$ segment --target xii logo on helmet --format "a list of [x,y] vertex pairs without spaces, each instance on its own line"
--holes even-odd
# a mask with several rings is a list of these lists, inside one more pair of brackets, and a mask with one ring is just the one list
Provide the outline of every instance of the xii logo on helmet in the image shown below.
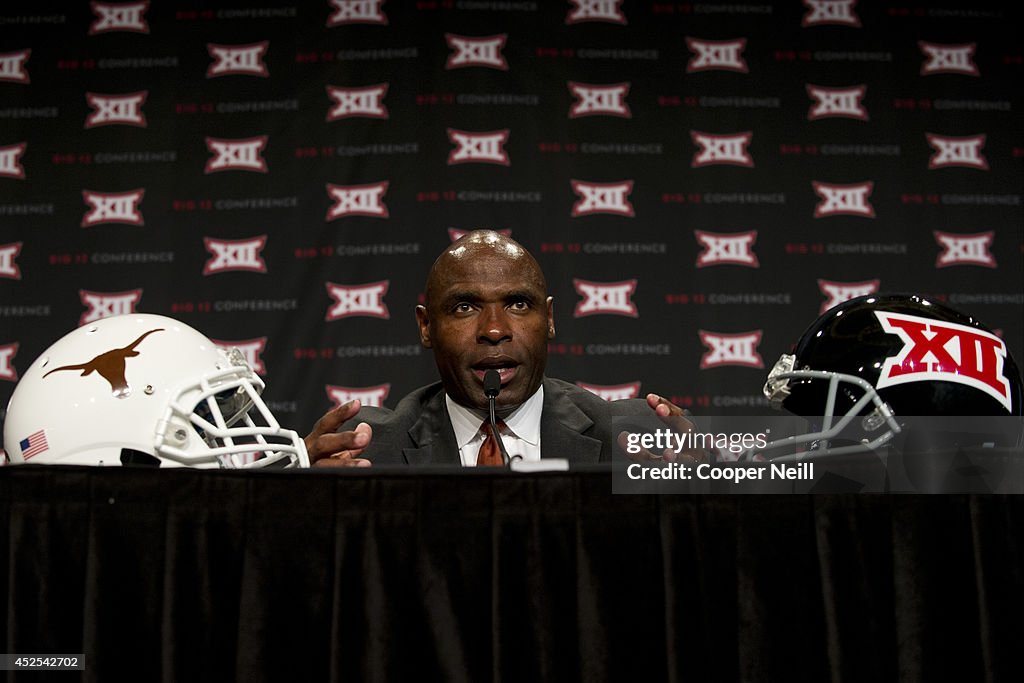
[[1004,406],[1008,412],[1012,412],[1010,384],[1003,371],[1007,351],[1004,341],[993,334],[980,329],[954,323],[892,312],[874,311],[884,331],[900,336],[903,346],[897,355],[884,360],[877,388],[925,380],[936,380],[960,383],[984,392]]

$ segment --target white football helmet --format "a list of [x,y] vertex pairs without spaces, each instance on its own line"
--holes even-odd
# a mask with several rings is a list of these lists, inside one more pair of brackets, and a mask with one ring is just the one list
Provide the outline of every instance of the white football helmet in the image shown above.
[[42,353],[26,371],[12,394],[4,426],[4,445],[11,463],[91,465],[147,464],[168,467],[223,468],[309,467],[304,441],[295,431],[282,428],[260,397],[265,385],[235,348],[225,352],[197,330],[171,318],[148,314],[130,314],[93,321],[67,334]]

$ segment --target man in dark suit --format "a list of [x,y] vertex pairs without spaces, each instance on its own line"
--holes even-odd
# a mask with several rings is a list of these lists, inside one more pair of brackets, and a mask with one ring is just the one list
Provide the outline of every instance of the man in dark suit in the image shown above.
[[[653,393],[642,399],[609,403],[572,384],[544,376],[548,342],[555,334],[552,304],[541,269],[532,256],[517,242],[492,231],[473,231],[455,242],[437,258],[427,279],[424,304],[415,309],[421,344],[433,350],[441,381],[411,392],[392,410],[360,406],[355,400],[328,411],[305,439],[311,463],[321,466],[367,466],[371,464],[486,464],[488,400],[484,392],[484,373],[497,371],[501,384],[496,403],[503,441],[511,455],[530,461],[546,457],[566,458],[573,463],[610,461],[622,437],[613,433],[612,416],[657,417],[677,430],[690,428],[683,410]],[[635,459],[699,460],[702,454],[665,451],[659,456],[643,450]]]

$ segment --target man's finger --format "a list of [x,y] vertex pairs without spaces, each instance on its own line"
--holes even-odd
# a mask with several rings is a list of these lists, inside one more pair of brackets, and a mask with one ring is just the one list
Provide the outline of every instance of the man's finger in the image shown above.
[[[652,453],[647,449],[641,448],[636,452],[630,452],[627,448],[629,445],[628,441],[630,433],[622,430],[617,437],[617,442],[620,449],[631,459],[637,462],[643,462],[648,461],[661,460],[662,458]],[[637,446],[633,446],[633,450],[636,450]]]
[[[616,437],[619,448],[631,459],[637,462],[661,461],[666,462],[678,462],[686,464],[696,464],[710,461],[710,455],[705,450],[685,446],[677,451],[671,448],[664,448],[660,456],[644,448],[637,449],[637,445],[632,447],[635,452],[628,451],[630,433],[623,431]],[[689,421],[684,418],[678,418],[691,427]]]
[[647,403],[655,412],[659,417],[680,417],[689,416],[690,412],[677,406],[667,399],[658,395],[650,392],[646,397]]
[[662,459],[668,462],[678,462],[684,464],[697,464],[708,461],[709,457],[707,453],[699,449],[691,449],[676,451],[669,449],[664,449]]
[[372,466],[372,461],[360,457],[369,444],[372,437],[372,428],[366,423],[360,423],[354,430],[321,436],[318,441],[320,449],[315,458],[311,457],[311,461],[317,466],[326,467],[346,467],[350,466],[363,467]]
[[648,404],[663,423],[679,434],[683,434],[693,430],[694,424],[688,418],[691,414],[689,411],[679,407],[657,394],[649,393],[646,398]]
[[310,461],[314,463],[322,459],[347,452],[353,452],[360,453],[369,445],[372,438],[372,428],[364,422],[356,426],[355,430],[307,436],[305,440]]
[[314,426],[309,436],[315,437],[319,435],[336,431],[339,426],[356,415],[359,411],[361,407],[359,399],[353,399],[338,406],[330,410],[319,419]]
[[330,410],[317,420],[309,434],[304,437],[305,446],[311,463],[315,462],[318,457],[334,452],[318,445],[319,439],[326,435],[334,434],[339,426],[356,415],[361,408],[361,404],[356,398]]
[[328,457],[322,458],[315,463],[315,467],[369,467],[373,465],[370,460],[356,457],[349,452],[345,452]]

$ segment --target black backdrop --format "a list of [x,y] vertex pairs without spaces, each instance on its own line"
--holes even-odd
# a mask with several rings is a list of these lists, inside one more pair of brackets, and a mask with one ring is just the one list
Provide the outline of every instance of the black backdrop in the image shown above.
[[239,345],[268,379],[270,403],[280,419],[302,431],[333,402],[352,395],[388,404],[434,377],[433,361],[417,345],[412,314],[427,267],[456,231],[479,227],[507,230],[539,256],[556,302],[557,340],[552,344],[549,373],[617,396],[656,390],[695,410],[716,413],[762,407],[759,390],[767,370],[824,307],[861,291],[919,291],[967,310],[1003,334],[1013,355],[1022,356],[1022,165],[1020,13],[1005,3],[709,2],[423,0],[418,2],[196,2],[12,2],[0,7],[0,404],[5,404],[21,371],[51,342],[87,318],[132,310],[177,316],[220,342]]
[[[240,345],[269,380],[268,397],[282,421],[302,430],[333,401],[354,393],[388,403],[435,376],[429,356],[417,348],[411,314],[427,267],[456,231],[479,227],[507,230],[539,256],[557,302],[549,373],[623,394],[656,389],[695,411],[755,409],[766,369],[824,306],[861,291],[917,291],[969,310],[1001,332],[1015,356],[1022,356],[1021,55],[1019,10],[997,3],[492,1],[170,3],[10,2],[0,7],[0,405],[28,364],[52,341],[90,316],[133,310],[177,316],[219,341]],[[459,680],[1005,680],[1020,679],[1021,597],[1020,505],[1016,496],[613,496],[607,478],[585,472],[538,477],[492,474],[138,472],[22,467],[0,476],[0,554],[7,652],[78,650],[89,656],[85,680],[406,680],[413,674]]]

